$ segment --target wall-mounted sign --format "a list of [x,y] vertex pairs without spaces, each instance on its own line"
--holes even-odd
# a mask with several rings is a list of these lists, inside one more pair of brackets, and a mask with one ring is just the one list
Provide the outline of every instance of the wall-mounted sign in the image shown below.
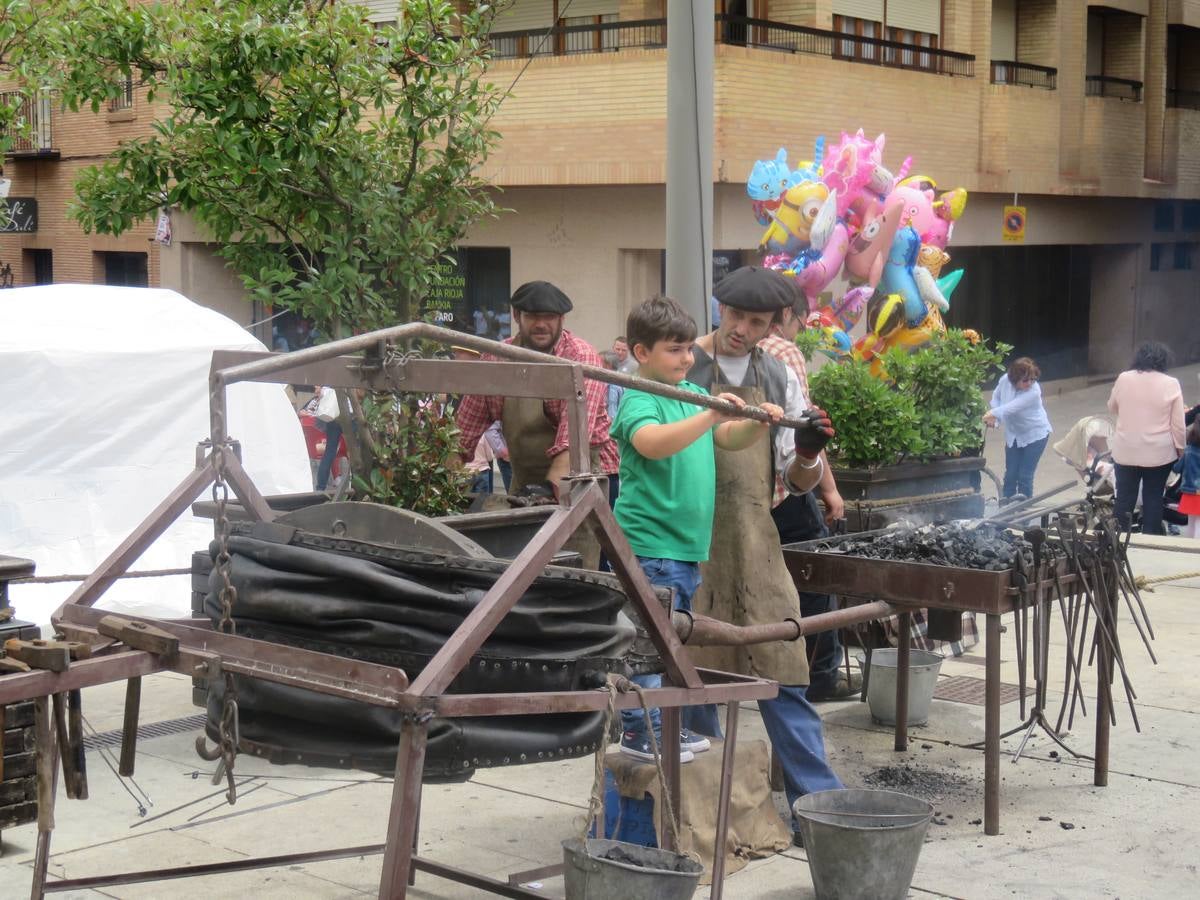
[[1022,206],[1006,205],[1003,210],[1002,233],[1002,240],[1006,242],[1023,242],[1025,237],[1026,221],[1026,207]]
[[35,233],[38,228],[38,201],[33,198],[10,197],[5,201],[0,202],[5,203],[8,208],[0,213],[0,233]]

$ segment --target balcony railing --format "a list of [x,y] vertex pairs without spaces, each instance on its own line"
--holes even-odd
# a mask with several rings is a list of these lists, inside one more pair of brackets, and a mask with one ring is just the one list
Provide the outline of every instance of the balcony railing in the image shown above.
[[990,79],[993,84],[1013,85],[1050,90],[1056,90],[1057,68],[1012,61],[992,60],[990,66]]
[[1173,108],[1181,108],[1195,110],[1200,110],[1200,90],[1191,90],[1172,88],[1167,89],[1167,106]]
[[[811,54],[855,62],[911,69],[952,76],[973,76],[975,56],[929,47],[812,28],[767,20],[720,14],[716,16],[716,41],[720,43],[791,53]],[[531,56],[604,52],[613,52],[629,48],[663,48],[666,44],[666,19],[621,21],[495,33],[490,38],[496,58],[527,58]]]
[[627,48],[663,48],[666,44],[666,19],[661,19],[607,22],[493,33],[490,37],[494,58],[528,58],[534,56],[567,55],[602,52],[611,52]]
[[1086,75],[1086,95],[1121,99],[1140,103],[1143,85],[1141,81],[1098,75]]
[[50,96],[41,93],[31,97],[16,91],[0,92],[0,104],[7,106],[17,105],[17,110],[11,134],[12,142],[6,151],[9,156],[44,155],[53,154],[52,107]]

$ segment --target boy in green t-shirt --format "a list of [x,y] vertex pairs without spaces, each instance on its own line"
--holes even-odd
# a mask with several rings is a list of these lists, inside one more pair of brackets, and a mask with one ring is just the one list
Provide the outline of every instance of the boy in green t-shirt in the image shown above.
[[[769,424],[751,420],[738,420],[686,402],[627,388],[609,432],[620,449],[620,492],[613,512],[651,584],[673,588],[675,609],[691,610],[691,599],[700,583],[699,564],[708,559],[715,502],[714,444],[730,451],[751,446],[767,433]],[[693,363],[692,347],[698,330],[694,321],[677,301],[659,296],[634,307],[628,318],[626,333],[631,354],[639,364],[638,376],[707,396],[706,389],[684,380]],[[623,710],[622,752],[639,759],[654,759],[642,710]],[[710,748],[708,739],[684,727],[681,736],[681,763]],[[645,687],[661,687],[661,675],[636,676],[633,680]],[[661,746],[661,722],[657,708],[651,710],[652,726]],[[719,396],[741,408],[745,401],[733,394]],[[762,407],[778,419],[783,409],[766,403]]]

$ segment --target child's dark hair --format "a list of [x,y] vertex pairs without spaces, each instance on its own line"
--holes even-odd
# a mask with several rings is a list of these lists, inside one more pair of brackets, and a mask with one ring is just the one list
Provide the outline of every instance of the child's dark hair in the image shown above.
[[1186,434],[1186,440],[1188,445],[1200,448],[1200,416],[1198,416],[1187,429]]
[[686,342],[694,341],[697,334],[697,327],[694,320],[678,301],[668,297],[659,295],[643,302],[630,311],[627,321],[626,336],[630,349],[640,343],[649,350],[658,342],[664,340]]

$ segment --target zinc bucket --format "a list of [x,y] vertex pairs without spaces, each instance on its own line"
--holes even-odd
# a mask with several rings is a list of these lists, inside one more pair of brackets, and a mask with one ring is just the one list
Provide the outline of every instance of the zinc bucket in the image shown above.
[[565,890],[565,900],[691,900],[704,870],[699,862],[677,853],[613,840],[572,838],[563,841]]
[[799,798],[792,811],[800,826],[817,900],[904,900],[907,896],[933,809],[929,803],[911,796],[891,791],[844,789],[812,793]]
[[[895,724],[896,716],[897,650],[892,648],[873,650],[870,659],[867,699],[873,720],[882,724]],[[910,654],[907,721],[908,725],[923,725],[927,723],[932,700],[943,658],[936,653],[912,648]]]

